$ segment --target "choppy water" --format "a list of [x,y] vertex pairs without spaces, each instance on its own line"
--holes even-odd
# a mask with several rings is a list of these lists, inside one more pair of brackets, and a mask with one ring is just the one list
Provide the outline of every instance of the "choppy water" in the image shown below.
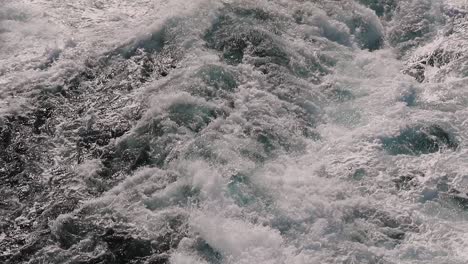
[[378,0],[308,1],[300,0],[223,1],[95,0],[91,1],[3,0],[0,4],[0,182],[0,261],[7,263],[333,263],[353,264],[468,263],[468,3],[462,0]]

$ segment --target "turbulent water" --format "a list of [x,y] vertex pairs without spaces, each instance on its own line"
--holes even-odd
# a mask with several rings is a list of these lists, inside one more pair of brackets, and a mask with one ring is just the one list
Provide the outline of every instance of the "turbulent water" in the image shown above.
[[0,263],[52,263],[87,264],[108,263],[279,263],[408,264],[413,263],[468,264],[468,3],[463,0],[222,0],[0,0]]

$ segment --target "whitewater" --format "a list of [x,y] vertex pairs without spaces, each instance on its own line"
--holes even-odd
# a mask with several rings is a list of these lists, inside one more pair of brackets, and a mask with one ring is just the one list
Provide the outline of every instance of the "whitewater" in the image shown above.
[[158,263],[353,264],[468,264],[468,2],[461,0],[194,0],[0,0],[0,262],[38,264]]

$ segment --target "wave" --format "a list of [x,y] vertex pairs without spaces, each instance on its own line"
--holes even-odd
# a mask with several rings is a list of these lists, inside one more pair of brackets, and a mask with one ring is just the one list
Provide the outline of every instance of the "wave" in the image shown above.
[[189,4],[179,1],[156,2],[140,1],[109,1],[21,4],[7,1],[0,9],[0,53],[6,62],[0,67],[2,90],[0,136],[2,214],[9,215],[2,220],[0,242],[1,260],[7,263],[416,263],[466,263],[468,194],[466,183],[467,133],[465,89],[466,72],[466,7],[463,3],[422,0],[296,1],[199,1]]

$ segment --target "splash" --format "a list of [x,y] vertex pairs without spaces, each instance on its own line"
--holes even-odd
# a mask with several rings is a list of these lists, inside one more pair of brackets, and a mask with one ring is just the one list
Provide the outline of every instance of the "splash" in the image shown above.
[[[5,223],[0,236],[1,260],[10,263],[342,263],[466,263],[468,191],[466,177],[467,140],[466,103],[466,7],[461,3],[423,0],[327,1],[238,1],[200,1],[189,5],[179,1],[155,2],[73,1],[68,4],[38,2],[23,10],[22,3],[8,2],[0,11],[0,35],[6,46],[0,50],[7,60],[0,71],[7,96],[2,100],[1,139],[2,176],[6,184],[0,191],[5,200]],[[15,59],[6,53],[20,54],[12,42],[23,34],[28,38],[20,45],[27,53]],[[64,41],[48,44],[59,33]],[[23,106],[12,108],[8,102],[25,102]]]

